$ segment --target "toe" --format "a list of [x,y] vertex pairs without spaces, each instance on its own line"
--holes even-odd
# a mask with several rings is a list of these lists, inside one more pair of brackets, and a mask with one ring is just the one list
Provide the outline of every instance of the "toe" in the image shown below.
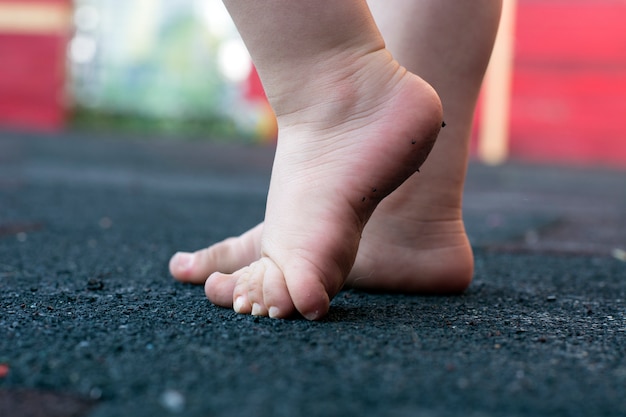
[[194,274],[194,269],[196,262],[196,257],[194,253],[182,252],[178,252],[172,256],[169,263],[169,270],[173,277],[178,280],[183,282],[202,283],[208,275],[201,279]]
[[211,274],[205,283],[205,293],[208,299],[214,304],[222,307],[229,308],[233,307],[233,293],[238,279],[231,274],[225,274],[217,272],[212,274]]
[[[286,277],[287,287],[295,308],[304,317],[309,320],[316,320],[320,319],[327,314],[330,304],[330,295],[319,276],[307,272],[303,268],[299,271],[290,271],[286,271]],[[335,295],[334,290],[332,295]]]
[[248,302],[251,306],[251,315],[265,316],[268,315],[268,310],[263,299],[263,288],[265,276],[265,264],[259,260],[250,265],[249,270],[249,274],[246,280],[247,288],[247,296]]
[[264,276],[262,292],[263,301],[268,311],[268,315],[273,318],[286,318],[290,316],[296,311],[290,295],[282,272],[272,260],[264,257],[260,260],[264,265]]
[[248,297],[248,293],[250,274],[250,267],[245,267],[231,275],[237,279],[231,296],[231,301],[233,308],[237,313],[246,314],[251,314],[252,310],[252,305]]
[[249,264],[258,258],[262,228],[262,223],[238,237],[227,239],[209,247],[192,253],[184,252],[178,252],[171,259],[169,265],[170,272],[174,278],[180,281],[202,285],[213,272],[218,271],[225,273],[232,273]]

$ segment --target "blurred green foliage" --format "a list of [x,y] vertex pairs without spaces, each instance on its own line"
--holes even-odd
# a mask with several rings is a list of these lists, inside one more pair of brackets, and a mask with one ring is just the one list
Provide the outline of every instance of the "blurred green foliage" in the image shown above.
[[255,142],[259,139],[251,132],[240,129],[232,119],[224,117],[205,116],[196,118],[164,117],[145,116],[122,112],[114,113],[80,107],[75,107],[70,116],[70,128],[74,129],[124,134],[134,134],[142,136],[157,136],[189,140],[204,139],[223,141],[228,141],[235,138],[240,142]]
[[221,45],[237,36],[234,28],[225,34],[212,31],[194,6],[194,0],[158,1],[151,3],[126,3],[113,0],[101,0],[93,2],[77,1],[78,5],[84,4],[89,12],[98,16],[96,24],[77,30],[76,36],[94,42],[96,51],[90,60],[71,62],[71,88],[75,103],[69,121],[73,128],[180,137],[234,139],[254,142],[260,117],[257,108],[247,103],[244,94],[245,85],[228,79],[219,68],[218,57]]

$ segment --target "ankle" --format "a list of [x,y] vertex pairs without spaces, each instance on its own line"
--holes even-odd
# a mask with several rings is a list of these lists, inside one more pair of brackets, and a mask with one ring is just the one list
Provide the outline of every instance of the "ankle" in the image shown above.
[[333,124],[339,125],[349,119],[364,113],[373,113],[384,100],[401,82],[406,72],[391,56],[385,48],[357,53],[345,51],[312,64],[309,68],[294,71],[282,78],[280,85],[273,85],[266,88],[268,99],[278,119],[279,127],[306,124],[315,126],[321,120],[326,127]]

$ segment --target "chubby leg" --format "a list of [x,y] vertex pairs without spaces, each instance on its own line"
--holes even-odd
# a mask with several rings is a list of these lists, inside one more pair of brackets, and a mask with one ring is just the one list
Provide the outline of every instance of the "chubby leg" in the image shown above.
[[365,2],[360,0],[316,0],[268,0],[261,2],[225,1],[226,5],[250,51],[278,121],[279,137],[257,260],[230,274],[216,272],[209,277],[205,286],[208,298],[217,304],[235,307],[238,312],[283,317],[290,315],[296,310],[309,319],[317,319],[327,312],[330,300],[343,286],[355,260],[363,229],[378,203],[415,172],[421,165],[430,151],[441,126],[442,114],[440,99],[428,84],[399,65],[387,50]]
[[[473,258],[463,225],[461,213],[462,192],[465,175],[472,118],[478,91],[492,47],[499,16],[500,2],[496,0],[481,0],[480,4],[435,0],[394,0],[392,8],[388,2],[371,0],[370,7],[391,53],[409,70],[423,77],[437,89],[443,101],[447,127],[441,131],[438,141],[420,173],[412,176],[378,206],[365,228],[356,260],[347,282],[350,286],[374,290],[410,292],[453,292],[462,290],[470,283],[473,270]],[[181,281],[203,283],[214,270],[233,271],[255,260],[260,249],[263,224],[236,238],[232,238],[191,254],[176,254],[169,265],[173,275]],[[223,306],[231,302],[232,283],[214,280],[213,295]]]
[[470,137],[474,111],[479,91],[496,35],[501,9],[501,0],[482,0],[467,2],[444,0],[393,0],[394,7],[382,0],[369,0],[370,7],[389,49],[396,59],[410,71],[419,75],[434,87],[442,100],[446,124],[420,173],[412,176],[378,207],[364,231],[361,247],[348,284],[358,288],[410,292],[456,292],[465,289],[471,281],[473,273],[473,256],[465,231],[462,218],[462,197],[468,158]]

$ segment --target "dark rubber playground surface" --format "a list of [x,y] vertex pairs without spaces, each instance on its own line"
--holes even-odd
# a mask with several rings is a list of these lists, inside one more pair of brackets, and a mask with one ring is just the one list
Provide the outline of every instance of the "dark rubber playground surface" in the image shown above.
[[243,316],[208,304],[201,288],[173,282],[166,271],[169,257],[174,251],[195,249],[240,232],[261,221],[273,150],[220,144],[117,140],[77,134],[54,138],[1,133],[0,144],[0,416],[311,416],[625,416],[626,406],[626,172],[519,165],[490,168],[472,164],[465,199],[467,226],[477,258],[475,281],[464,295],[445,297],[389,295],[347,291],[337,297],[326,320],[314,323],[298,320],[281,321]]

